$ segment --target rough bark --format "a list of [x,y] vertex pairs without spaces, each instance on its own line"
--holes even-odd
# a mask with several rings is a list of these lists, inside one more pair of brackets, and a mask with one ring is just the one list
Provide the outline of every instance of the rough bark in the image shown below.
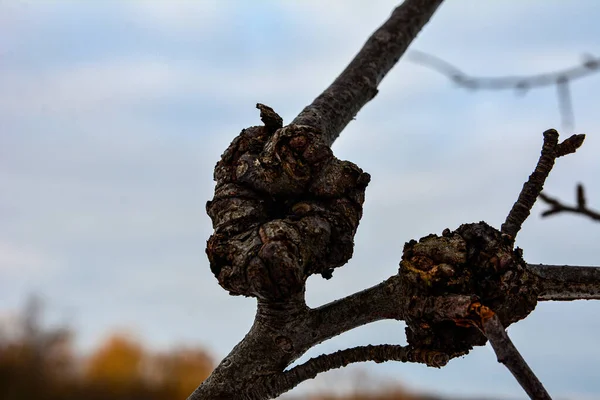
[[514,241],[524,222],[528,217],[533,206],[543,189],[543,185],[554,165],[556,158],[573,153],[582,145],[585,138],[584,134],[573,135],[561,143],[558,143],[559,134],[555,129],[550,129],[544,132],[544,141],[540,157],[534,171],[529,177],[528,181],[524,184],[517,200],[514,204],[507,217],[505,222],[501,227],[502,232],[510,236]]
[[[432,367],[441,367],[454,357],[467,354],[471,347],[486,344],[478,312],[483,306],[493,309],[503,327],[526,317],[534,309],[540,294],[559,292],[549,271],[524,264],[521,250],[513,247],[515,236],[530,210],[556,157],[572,152],[581,144],[582,138],[574,137],[558,145],[557,131],[547,131],[541,159],[510,214],[502,232],[484,223],[464,224],[454,231],[445,230],[441,236],[433,235],[406,244],[399,271],[379,285],[314,309],[307,307],[304,298],[306,280],[315,273],[327,279],[352,256],[354,235],[361,217],[365,191],[371,177],[352,162],[337,160],[329,147],[360,108],[375,95],[377,86],[440,4],[442,0],[406,0],[370,38],[356,57],[331,86],[287,126],[272,108],[259,104],[263,125],[244,129],[223,154],[215,169],[215,197],[206,205],[214,230],[206,245],[211,269],[221,286],[231,294],[257,298],[257,313],[251,330],[188,399],[269,399],[277,396],[321,372],[354,362],[391,360],[423,363]],[[287,371],[287,367],[315,345],[356,327],[382,319],[406,320],[409,346],[368,346],[344,350],[310,360]],[[571,286],[569,290],[580,291],[593,289]]]
[[250,296],[258,298],[258,312],[251,330],[189,399],[238,398],[259,399],[273,397],[273,384],[283,390],[286,385],[277,384],[277,378],[284,381],[283,370],[313,345],[354,327],[383,318],[401,318],[401,308],[382,300],[398,294],[400,285],[396,278],[343,300],[311,311],[304,305],[304,285],[309,275],[318,274],[330,279],[334,269],[346,263],[352,254],[353,238],[361,216],[365,189],[370,177],[354,164],[336,159],[329,147],[345,126],[376,93],[378,84],[397,61],[443,0],[407,0],[392,13],[389,20],[372,35],[355,58],[330,87],[300,114],[290,125],[283,127],[281,118],[269,107],[258,105],[264,125],[243,130],[226,151],[215,169],[216,186],[214,199],[207,203],[207,211],[213,222],[214,232],[206,245],[212,271],[229,294]]
[[498,316],[489,310],[486,311],[489,315],[482,317],[481,329],[488,339],[497,356],[498,361],[506,366],[531,399],[540,400],[551,400],[550,396],[540,381],[528,365],[516,348],[507,334]]
[[430,235],[417,242],[413,240],[405,245],[400,271],[404,286],[404,295],[411,297],[411,305],[405,310],[407,326],[406,330],[408,343],[416,347],[431,348],[446,352],[452,357],[465,354],[474,346],[486,344],[485,337],[476,329],[462,323],[462,319],[469,319],[467,311],[463,317],[452,315],[440,307],[435,309],[433,314],[425,314],[414,309],[412,304],[419,304],[414,300],[418,299],[425,303],[429,299],[445,299],[451,304],[460,304],[455,300],[457,295],[471,300],[464,305],[468,308],[473,303],[480,302],[495,310],[505,326],[525,318],[537,305],[537,277],[527,271],[520,248],[513,249],[511,238],[483,222],[475,224],[464,224],[455,231],[445,230],[442,236]]
[[563,301],[600,299],[600,267],[565,266],[545,265],[538,265],[528,264],[526,268],[539,277],[538,284],[538,297],[539,301],[558,300]]
[[440,5],[443,0],[406,0],[395,9],[389,19],[378,29],[371,36],[357,55],[335,81],[294,119],[293,124],[311,126],[322,133],[324,141],[330,145],[334,142],[346,125],[354,118],[361,108],[377,94],[377,87],[385,76],[397,62],[420,31]]

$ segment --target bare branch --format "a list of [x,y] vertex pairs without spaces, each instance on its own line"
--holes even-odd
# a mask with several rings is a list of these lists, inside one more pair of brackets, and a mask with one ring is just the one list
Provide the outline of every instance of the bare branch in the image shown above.
[[574,152],[583,142],[585,135],[573,135],[562,143],[558,144],[558,132],[552,128],[544,132],[544,142],[539,160],[534,171],[529,177],[528,181],[524,184],[517,201],[513,206],[501,228],[502,232],[509,235],[514,242],[516,236],[524,222],[530,214],[531,209],[542,190],[546,179],[554,165],[555,158]]
[[542,279],[538,282],[539,292],[538,300],[543,301],[552,300],[565,301],[585,299],[589,300],[594,299],[600,300],[600,267],[568,266],[544,265],[527,264],[527,269]]
[[431,366],[438,367],[444,366],[448,360],[447,355],[431,350],[417,350],[410,346],[390,345],[368,345],[342,350],[329,354],[325,354],[311,359],[265,382],[270,396],[275,397],[291,389],[306,380],[315,378],[319,374],[334,369],[341,368],[353,363],[371,361],[379,363],[390,361],[426,363]]
[[564,212],[568,212],[577,214],[593,219],[591,220],[600,221],[600,212],[591,209],[587,207],[587,203],[583,185],[578,184],[576,190],[577,206],[570,206],[563,203],[559,200],[551,197],[543,193],[539,195],[540,199],[552,207],[542,213],[542,217],[545,217]]
[[570,154],[575,153],[578,148],[582,145],[585,139],[585,134],[575,134],[566,139],[562,142],[557,145],[556,150],[556,157],[558,158]]
[[393,275],[385,281],[375,286],[334,301],[317,308],[311,310],[306,324],[307,328],[319,333],[312,340],[310,347],[357,327],[383,319],[393,319],[400,320],[404,319],[402,303],[406,301],[399,275]]
[[378,29],[371,36],[360,51],[346,68],[330,86],[297,116],[291,124],[308,125],[320,131],[326,143],[332,144],[347,124],[354,118],[361,108],[377,94],[377,86],[404,53],[408,47],[442,2],[442,0],[406,0],[395,9],[389,19]]
[[583,78],[600,71],[600,58],[587,56],[581,64],[567,69],[553,72],[533,75],[521,76],[489,77],[479,77],[469,76],[451,64],[435,56],[419,51],[411,51],[408,56],[409,60],[429,67],[446,76],[459,86],[473,90],[481,89],[496,90],[512,89],[522,93],[534,88],[556,85],[559,105],[563,129],[568,131],[574,128],[574,114],[569,87],[569,83],[577,79]]
[[482,321],[481,325],[482,331],[488,339],[497,356],[498,361],[506,366],[529,396],[531,399],[538,400],[551,399],[551,398],[539,380],[530,368],[510,339],[497,315],[492,311],[486,307],[482,306],[481,311]]
[[600,58],[589,57],[580,65],[566,69],[554,72],[531,75],[515,76],[493,77],[479,77],[469,76],[451,64],[437,57],[421,51],[411,50],[406,59],[429,67],[445,75],[454,82],[460,86],[470,89],[477,89],[500,90],[508,89],[519,90],[526,90],[538,87],[550,86],[556,84],[559,80],[564,79],[571,81],[588,76],[600,71]]
[[[314,309],[307,307],[304,299],[307,277],[318,273],[329,280],[334,269],[343,266],[352,255],[354,235],[362,214],[364,192],[370,177],[354,164],[334,158],[330,146],[360,109],[376,95],[378,86],[443,0],[406,0],[370,38],[342,74],[289,125],[283,127],[282,119],[269,107],[258,103],[264,125],[246,128],[230,145],[215,168],[215,198],[206,205],[215,230],[207,245],[211,269],[223,287],[232,294],[258,298],[258,309],[252,328],[187,400],[243,398],[256,400],[271,398],[324,371],[360,361],[384,362],[390,360],[422,362],[440,368],[451,358],[466,354],[471,349],[486,342],[483,332],[490,338],[501,362],[505,363],[529,393],[542,393],[543,389],[509,340],[503,327],[526,317],[535,307],[539,294],[599,292],[586,282],[548,278],[527,269],[519,251],[514,249],[514,239],[539,194],[556,158],[574,152],[583,142],[584,135],[575,135],[559,144],[556,130],[545,131],[541,158],[499,232],[483,222],[461,225],[456,231],[444,230],[442,236],[432,235],[405,244],[399,273],[378,285]],[[357,347],[318,357],[289,370],[284,370],[315,345],[359,326],[382,319],[407,320],[407,347],[389,345]],[[488,311],[493,318],[476,318],[479,330],[472,325],[472,305],[486,303],[499,314]]]
[[444,296],[433,296],[425,298],[417,298],[407,295],[408,288],[402,285],[403,280],[401,276],[395,274],[382,283],[309,311],[307,319],[301,323],[303,329],[314,332],[307,343],[302,342],[299,346],[310,347],[355,328],[373,322],[386,319],[407,320],[406,309],[410,306],[411,313],[410,318],[427,316],[434,322],[441,322],[462,317],[468,310],[472,302],[472,297],[463,295],[451,294]]

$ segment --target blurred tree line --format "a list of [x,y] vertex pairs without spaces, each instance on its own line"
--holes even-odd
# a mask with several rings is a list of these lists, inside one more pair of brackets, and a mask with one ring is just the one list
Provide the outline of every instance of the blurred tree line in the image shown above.
[[41,305],[38,299],[30,299],[25,309],[17,319],[0,325],[0,400],[60,400],[81,399],[98,400],[102,399],[121,400],[162,400],[185,399],[210,373],[214,366],[213,361],[204,349],[190,348],[180,348],[164,353],[153,352],[145,348],[135,339],[125,334],[112,334],[86,357],[79,356],[74,348],[74,333],[68,328],[43,328],[40,322]]
[[[5,400],[160,400],[171,400],[184,399],[213,371],[214,363],[207,351],[201,348],[177,348],[167,352],[155,352],[146,348],[131,336],[121,333],[111,335],[88,355],[84,357],[78,354],[74,347],[74,333],[66,327],[53,328],[43,327],[41,321],[41,301],[36,298],[31,298],[22,312],[13,320],[0,322],[0,399]],[[308,396],[306,400],[435,400],[435,398],[413,395],[397,388],[377,393],[355,391],[355,393],[339,396],[322,394]],[[289,397],[290,400],[302,400],[298,397]]]

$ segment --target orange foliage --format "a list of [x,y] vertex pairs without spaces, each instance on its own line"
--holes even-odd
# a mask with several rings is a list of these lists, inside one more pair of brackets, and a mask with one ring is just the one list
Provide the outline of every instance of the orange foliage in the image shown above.
[[94,381],[100,381],[115,385],[120,385],[140,381],[142,377],[141,375],[142,361],[144,354],[142,347],[132,339],[123,334],[113,334],[91,355],[85,375],[86,379]]
[[188,349],[181,349],[155,357],[154,362],[154,381],[162,382],[173,389],[178,398],[184,399],[203,381],[209,376],[213,369],[213,361],[204,350],[186,348]]
[[307,400],[436,400],[436,398],[419,395],[415,395],[399,389],[391,389],[377,393],[360,392],[344,395],[313,395]]
[[[86,358],[77,357],[73,347],[72,334],[68,329],[42,329],[39,322],[39,303],[31,302],[26,309],[20,321],[12,323],[9,330],[16,333],[6,335],[0,323],[0,400],[106,400],[171,400],[184,399],[210,374],[214,365],[212,359],[204,349],[180,348],[169,352],[157,353],[148,350],[131,337],[123,334],[113,334]],[[303,397],[310,400],[431,400],[435,398],[412,395],[396,388],[378,393],[358,392],[344,396],[322,395]]]
[[96,400],[131,400],[135,399],[154,400],[171,400],[184,399],[212,372],[213,364],[207,352],[201,349],[186,348],[160,354],[149,351],[130,336],[120,333],[110,335],[88,358],[77,357],[73,347],[71,331],[64,329],[42,329],[39,319],[39,302],[32,301],[28,306],[22,318],[0,326],[0,400],[73,400],[77,399]]

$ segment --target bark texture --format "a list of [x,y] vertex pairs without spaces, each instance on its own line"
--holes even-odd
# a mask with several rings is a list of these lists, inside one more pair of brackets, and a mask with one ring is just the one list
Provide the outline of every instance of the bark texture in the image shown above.
[[505,329],[497,315],[487,309],[489,317],[483,319],[481,326],[482,330],[490,342],[497,356],[498,361],[506,366],[531,399],[540,400],[551,400],[550,396],[542,384],[518,351],[506,333]]
[[334,269],[343,265],[352,257],[353,239],[361,217],[365,189],[371,177],[351,162],[338,160],[311,127],[295,125],[281,127],[281,120],[275,112],[266,106],[259,104],[265,125],[252,127],[242,131],[225,152],[215,169],[216,186],[214,199],[207,204],[207,211],[213,222],[214,233],[207,242],[207,253],[211,267],[220,284],[232,294],[256,297],[263,300],[281,301],[304,295],[306,278],[317,273],[329,279]]
[[[486,344],[486,338],[472,325],[463,321],[470,318],[468,308],[477,301],[495,310],[503,324],[507,326],[526,317],[537,305],[537,276],[528,272],[520,248],[513,249],[511,238],[483,222],[474,224],[463,224],[455,231],[445,230],[442,236],[432,235],[421,238],[419,242],[413,240],[405,245],[400,270],[405,293],[411,299],[405,312],[407,325],[406,331],[408,343],[416,347],[431,348],[446,352],[450,357],[466,354],[472,347]],[[446,300],[451,309],[436,307],[424,313],[420,304],[427,304],[431,299]],[[458,313],[456,305],[462,305]]]
[[[313,273],[330,279],[334,269],[345,264],[352,254],[353,238],[361,216],[365,189],[371,177],[354,164],[334,157],[329,147],[346,125],[377,92],[377,85],[397,61],[443,0],[407,0],[393,12],[389,20],[372,35],[355,58],[330,87],[300,114],[290,125],[283,127],[283,121],[271,108],[258,104],[264,126],[256,126],[243,130],[224,153],[215,169],[216,188],[213,200],[207,203],[207,211],[213,222],[214,233],[207,242],[207,253],[212,271],[220,283],[230,294],[257,297],[258,309],[253,328],[188,399],[263,399],[275,397],[310,377],[311,365],[336,365],[323,360],[307,365],[292,377],[283,370],[312,346],[355,327],[384,318],[402,319],[405,297],[401,296],[401,286],[397,275],[372,288],[313,310],[308,309],[304,302],[305,281]],[[431,364],[440,360],[440,356],[428,350],[408,348],[409,360]],[[395,358],[403,358],[392,350]]]
[[507,217],[505,222],[501,227],[501,231],[511,237],[513,243],[524,222],[528,217],[533,206],[543,189],[544,184],[555,163],[556,158],[564,156],[575,152],[583,143],[585,135],[581,134],[573,135],[561,143],[558,143],[559,133],[554,129],[549,129],[543,133],[544,139],[541,154],[535,169],[524,184],[517,200],[514,204]]
[[331,145],[339,135],[346,125],[353,119],[362,107],[374,97],[378,91],[377,87],[385,76],[398,61],[422,28],[441,4],[443,0],[406,0],[394,10],[389,19],[378,29],[369,38],[361,50],[336,80],[292,121],[293,124],[306,125],[312,126],[322,134],[324,142]]
[[595,299],[600,300],[600,267],[565,266],[545,265],[538,265],[528,264],[527,267],[531,272],[539,276],[538,284],[539,300],[545,301],[550,300],[558,300],[562,301],[586,299],[587,300]]
[[[599,292],[565,273],[560,275],[541,267],[530,267],[523,261],[521,249],[513,248],[515,238],[557,157],[575,151],[584,137],[574,137],[560,144],[555,130],[547,131],[540,161],[511,211],[501,232],[483,222],[462,225],[454,231],[446,229],[441,236],[433,235],[406,244],[399,272],[378,285],[314,309],[307,308],[304,298],[306,281],[310,275],[319,274],[327,279],[352,256],[354,238],[362,213],[365,191],[371,177],[352,162],[337,159],[329,148],[344,127],[377,92],[377,86],[443,0],[407,0],[393,12],[389,20],[371,36],[357,56],[327,90],[301,112],[290,125],[284,126],[281,117],[270,107],[258,104],[263,125],[244,129],[223,154],[215,169],[215,197],[205,205],[214,227],[206,249],[211,269],[221,286],[231,294],[257,298],[257,313],[251,330],[188,399],[267,399],[276,397],[321,372],[363,360],[417,362],[439,368],[453,358],[467,353],[473,346],[485,344],[487,330],[482,324],[481,309],[492,309],[501,327],[525,318],[534,308],[540,296],[558,296],[562,293]],[[354,328],[383,319],[406,320],[408,346],[362,346],[320,356],[288,370],[289,366],[313,346]],[[491,327],[490,336],[500,331]]]

